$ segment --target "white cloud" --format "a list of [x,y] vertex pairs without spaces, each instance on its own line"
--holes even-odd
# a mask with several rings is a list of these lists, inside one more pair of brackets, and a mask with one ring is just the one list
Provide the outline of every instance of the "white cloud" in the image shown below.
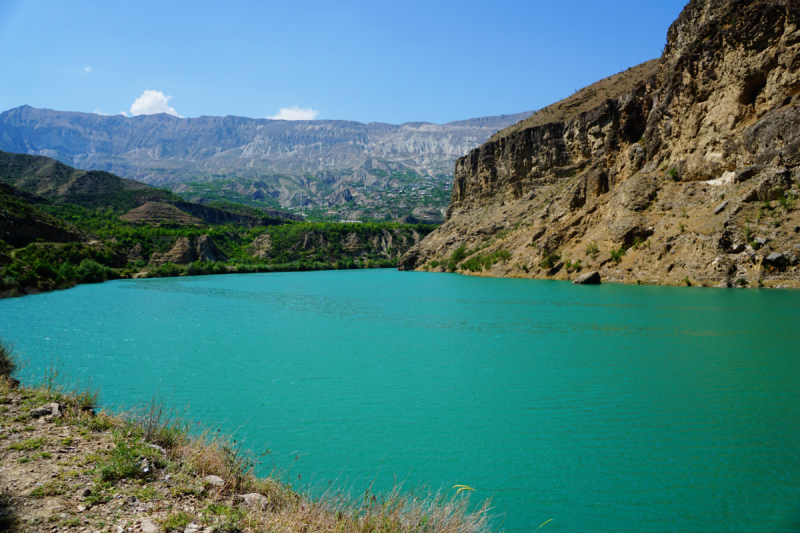
[[108,114],[104,113],[99,109],[101,108],[96,108],[93,112],[93,114],[103,115],[104,116],[108,116]]
[[130,109],[131,116],[146,115],[164,113],[183,118],[176,112],[174,108],[168,105],[168,101],[172,98],[159,91],[149,90],[145,90],[141,96],[135,100]]
[[289,108],[281,108],[276,115],[266,117],[267,119],[278,120],[312,120],[316,118],[319,112],[310,108],[301,108],[297,106],[293,106]]
[[92,68],[90,67],[84,67],[84,72],[89,73],[93,72],[92,71]]
[[120,111],[118,114],[126,117],[128,116],[127,112],[123,110],[124,111]]

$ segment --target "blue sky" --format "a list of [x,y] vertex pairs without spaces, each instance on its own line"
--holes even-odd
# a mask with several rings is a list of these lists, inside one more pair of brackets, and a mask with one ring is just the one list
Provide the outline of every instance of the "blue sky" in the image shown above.
[[278,115],[280,109],[296,107],[310,111],[280,115],[395,123],[411,121],[447,122],[454,120],[539,109],[597,80],[661,55],[669,26],[679,14],[687,0],[450,1],[276,1],[244,2],[98,1],[0,0],[0,111],[23,105],[57,110],[132,114],[168,108],[184,117],[223,115],[265,117]]

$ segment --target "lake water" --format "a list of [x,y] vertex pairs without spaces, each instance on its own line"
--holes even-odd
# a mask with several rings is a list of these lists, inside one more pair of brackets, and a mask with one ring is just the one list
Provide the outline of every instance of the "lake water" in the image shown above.
[[392,486],[394,474],[410,488],[422,484],[448,488],[457,483],[475,487],[474,499],[493,498],[499,531],[531,533],[549,518],[541,532],[798,532],[800,521],[800,292],[621,286],[580,287],[560,282],[490,279],[450,275],[376,270],[239,275],[107,282],[54,293],[0,301],[0,331],[38,371],[55,355],[69,375],[92,379],[106,405],[135,404],[159,393],[175,405],[189,404],[192,418],[233,431],[257,451],[268,445],[294,486],[338,484],[361,487],[375,479],[378,489]]

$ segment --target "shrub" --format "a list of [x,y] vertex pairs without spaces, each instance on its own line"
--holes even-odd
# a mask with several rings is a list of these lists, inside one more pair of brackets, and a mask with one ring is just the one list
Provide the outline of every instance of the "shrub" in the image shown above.
[[787,212],[792,212],[795,208],[796,204],[794,196],[790,193],[786,194],[781,194],[778,199],[781,205]]
[[59,268],[58,274],[61,279],[65,281],[73,281],[77,276],[75,269],[70,263],[66,262],[61,264]]
[[40,278],[51,279],[55,279],[59,276],[57,272],[48,262],[39,262],[35,265],[34,269],[36,273]]
[[171,263],[166,263],[161,265],[152,271],[151,272],[151,277],[174,277],[179,276],[184,273],[185,269],[178,265]]
[[672,180],[677,182],[679,179],[678,172],[677,168],[673,167],[674,168],[669,169],[668,174]]
[[543,260],[539,262],[539,267],[543,269],[550,270],[554,267],[558,260],[560,260],[560,256],[553,251],[545,249]]
[[90,259],[84,259],[80,264],[76,270],[76,276],[82,283],[97,283],[102,282],[114,276],[114,274],[112,269]]
[[512,256],[508,250],[501,249],[489,254],[479,254],[472,257],[466,261],[461,265],[462,268],[473,272],[478,272],[490,268],[495,264],[501,261],[505,262]]
[[193,521],[192,516],[182,511],[180,512],[172,513],[165,519],[161,523],[162,526],[167,533],[174,530],[183,531],[187,525]]
[[615,264],[619,264],[622,260],[623,256],[625,255],[626,251],[623,247],[616,249],[611,249],[610,251],[611,259]]
[[14,348],[15,347],[0,337],[0,377],[8,378],[16,369],[18,365],[17,359],[14,353]]
[[594,260],[599,253],[599,249],[598,246],[596,242],[591,242],[587,244],[585,251],[586,255],[591,257]]
[[577,259],[577,260],[573,262],[569,260],[565,260],[565,267],[568,273],[570,273],[574,270],[580,271],[583,267],[583,266],[580,259]]

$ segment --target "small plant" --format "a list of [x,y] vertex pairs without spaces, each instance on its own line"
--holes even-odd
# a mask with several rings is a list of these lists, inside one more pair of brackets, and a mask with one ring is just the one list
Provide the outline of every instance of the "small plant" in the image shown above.
[[597,243],[595,242],[591,242],[587,244],[585,251],[586,255],[590,257],[594,260],[599,253],[599,249]]
[[745,241],[752,246],[752,231],[750,225],[746,223],[744,227],[744,229]]
[[688,216],[686,208],[684,208],[686,207],[682,208],[682,217],[684,218],[688,218]]
[[18,365],[14,352],[14,348],[15,347],[0,337],[0,378],[9,378],[16,369]]
[[611,249],[610,251],[611,259],[615,264],[619,264],[622,260],[624,255],[626,254],[626,250],[622,247],[616,249]]
[[735,283],[741,287],[745,287],[748,283],[748,281],[744,278],[738,278]]
[[678,226],[680,232],[682,233],[685,231],[686,227],[686,225],[682,222],[680,222]]
[[18,443],[13,444],[8,447],[9,450],[30,451],[36,450],[42,447],[46,442],[44,437],[37,437],[35,438],[28,439]]
[[539,263],[539,267],[543,269],[550,270],[554,267],[557,262],[561,257],[553,251],[545,249],[543,259]]
[[796,206],[796,200],[793,194],[789,193],[783,194],[778,198],[780,204],[784,209],[787,213],[793,211]]
[[569,260],[565,260],[565,269],[566,269],[568,273],[571,273],[575,270],[580,271],[582,268],[581,260],[577,258],[577,260],[573,262]]
[[66,483],[55,480],[53,480],[35,488],[30,494],[31,497],[36,498],[42,498],[56,496],[64,494],[69,490],[69,486]]
[[680,282],[685,284],[687,287],[692,286],[692,284],[687,275],[686,277],[681,280],[680,281]]
[[182,511],[180,512],[172,513],[165,519],[161,523],[162,526],[167,533],[174,530],[183,531],[189,523],[193,521],[192,516]]
[[674,168],[669,169],[668,174],[672,181],[678,181],[678,173],[677,169],[673,167]]
[[638,236],[636,237],[635,237],[634,241],[631,247],[634,251],[637,251],[639,247],[644,246],[641,240]]

